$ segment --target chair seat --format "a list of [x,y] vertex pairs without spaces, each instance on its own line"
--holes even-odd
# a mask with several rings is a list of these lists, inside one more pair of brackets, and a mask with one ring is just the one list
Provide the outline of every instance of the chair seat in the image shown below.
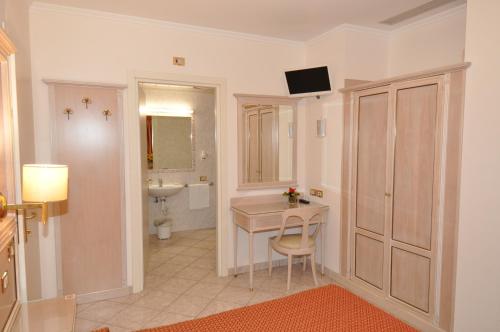
[[[302,234],[290,234],[288,235],[283,235],[280,240],[281,241],[276,241],[276,237],[272,237],[273,241],[281,247],[289,249],[299,249],[301,246]],[[308,240],[308,247],[310,248],[315,246],[315,241],[313,237],[309,235]]]

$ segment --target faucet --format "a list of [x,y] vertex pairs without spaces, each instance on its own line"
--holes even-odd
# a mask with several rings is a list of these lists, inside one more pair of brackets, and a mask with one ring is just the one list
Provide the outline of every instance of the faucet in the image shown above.
[[159,178],[158,181],[159,187],[162,187],[163,186],[163,182],[162,178]]

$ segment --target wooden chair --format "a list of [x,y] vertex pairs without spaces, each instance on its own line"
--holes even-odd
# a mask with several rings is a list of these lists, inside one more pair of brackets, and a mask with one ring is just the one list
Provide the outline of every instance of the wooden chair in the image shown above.
[[[311,256],[311,267],[315,285],[318,285],[316,276],[315,265],[316,238],[320,228],[319,222],[311,220],[316,217],[321,217],[322,211],[320,207],[306,207],[304,208],[289,209],[282,213],[282,223],[278,235],[269,239],[268,246],[268,254],[269,274],[271,277],[272,271],[272,249],[284,255],[288,255],[288,271],[287,290],[290,290],[292,263],[293,256],[304,256],[303,267],[304,272],[306,268],[306,262],[307,256]],[[287,226],[296,225],[299,220],[298,227],[302,227],[302,232],[297,234],[284,234]],[[309,229],[311,224],[317,224],[312,236]]]

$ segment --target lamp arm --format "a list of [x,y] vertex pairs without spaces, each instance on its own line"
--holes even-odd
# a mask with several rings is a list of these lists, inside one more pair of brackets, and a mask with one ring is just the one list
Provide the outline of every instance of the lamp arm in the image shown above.
[[13,211],[30,209],[41,208],[42,212],[41,221],[46,225],[48,218],[48,202],[43,202],[37,203],[39,202],[16,204],[8,204],[4,195],[0,192],[0,218],[5,217],[8,211]]

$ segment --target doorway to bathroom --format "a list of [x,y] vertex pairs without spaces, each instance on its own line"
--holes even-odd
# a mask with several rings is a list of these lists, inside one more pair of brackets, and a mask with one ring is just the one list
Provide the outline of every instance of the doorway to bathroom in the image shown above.
[[139,110],[141,117],[141,131],[145,136],[146,147],[142,149],[142,157],[146,159],[148,182],[148,227],[148,236],[145,240],[146,251],[144,288],[155,287],[158,282],[164,287],[172,278],[178,282],[185,280],[200,280],[214,273],[216,269],[216,194],[215,185],[217,181],[215,143],[215,89],[211,87],[145,82],[140,82],[139,87]]

